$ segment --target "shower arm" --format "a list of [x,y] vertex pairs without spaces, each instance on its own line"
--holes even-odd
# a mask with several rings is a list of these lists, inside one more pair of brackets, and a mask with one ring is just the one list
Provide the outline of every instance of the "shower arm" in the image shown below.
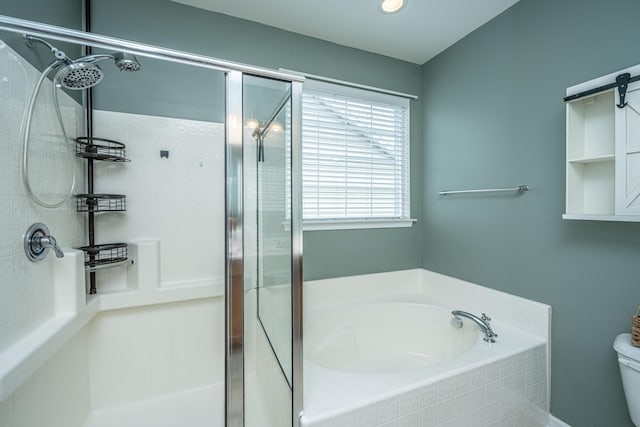
[[44,45],[49,48],[56,58],[58,60],[62,60],[68,64],[75,62],[85,62],[92,63],[102,61],[107,59],[116,60],[115,55],[111,54],[97,54],[87,55],[83,57],[77,59],[73,61],[67,56],[65,52],[57,48],[50,43],[43,39],[26,34],[24,34],[23,37],[27,46],[30,48],[34,48],[34,42],[40,43]]
[[45,45],[46,46],[52,51],[59,51],[59,49],[55,48],[52,44],[43,39],[26,34],[24,34],[23,37],[28,47],[33,48],[34,46],[34,42],[40,43]]
[[43,39],[26,34],[24,34],[23,37],[27,46],[30,48],[34,48],[34,42],[40,43],[44,45],[49,48],[57,60],[61,60],[67,63],[71,63],[72,62],[66,54],[65,52],[57,48],[50,43]]

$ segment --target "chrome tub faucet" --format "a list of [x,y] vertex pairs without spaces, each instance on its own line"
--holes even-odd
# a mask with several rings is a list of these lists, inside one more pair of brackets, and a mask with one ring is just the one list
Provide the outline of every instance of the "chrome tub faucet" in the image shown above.
[[456,328],[462,328],[463,322],[462,317],[466,318],[474,322],[478,327],[485,335],[483,340],[490,343],[495,343],[498,336],[492,329],[490,325],[491,318],[484,313],[483,312],[481,317],[477,317],[477,316],[467,312],[459,310],[455,310],[450,313],[454,316],[452,320],[452,325]]

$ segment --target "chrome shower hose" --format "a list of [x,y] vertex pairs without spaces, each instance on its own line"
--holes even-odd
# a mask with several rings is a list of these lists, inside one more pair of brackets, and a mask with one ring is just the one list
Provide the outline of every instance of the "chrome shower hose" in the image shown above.
[[44,70],[35,86],[33,93],[30,100],[26,117],[23,123],[23,139],[22,162],[22,179],[26,194],[30,200],[42,207],[47,208],[56,208],[61,206],[69,200],[73,194],[76,183],[76,169],[73,151],[64,126],[58,98],[58,89],[54,81],[52,85],[52,92],[54,107],[59,125],[61,129],[64,144],[68,154],[68,159],[71,166],[71,185],[63,199],[58,202],[52,203],[48,203],[40,199],[34,192],[29,181],[29,160],[28,151],[31,133],[31,122],[36,99],[44,80],[50,72],[63,63],[60,61],[55,61]]

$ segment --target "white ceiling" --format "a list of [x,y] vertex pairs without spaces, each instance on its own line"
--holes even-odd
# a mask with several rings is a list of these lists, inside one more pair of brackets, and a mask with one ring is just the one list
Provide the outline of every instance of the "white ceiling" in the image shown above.
[[275,1],[253,0],[172,0],[180,3],[260,23],[309,36],[419,64],[427,61],[517,2],[519,0],[409,0],[405,8],[396,14],[384,15],[378,9],[379,0],[283,0]]

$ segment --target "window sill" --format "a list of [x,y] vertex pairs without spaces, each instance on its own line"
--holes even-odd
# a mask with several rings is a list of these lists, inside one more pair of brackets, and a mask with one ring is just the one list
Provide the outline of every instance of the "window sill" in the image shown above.
[[418,219],[368,219],[346,220],[339,220],[308,221],[303,221],[303,231],[316,231],[335,230],[358,229],[391,228],[402,228],[411,227]]

